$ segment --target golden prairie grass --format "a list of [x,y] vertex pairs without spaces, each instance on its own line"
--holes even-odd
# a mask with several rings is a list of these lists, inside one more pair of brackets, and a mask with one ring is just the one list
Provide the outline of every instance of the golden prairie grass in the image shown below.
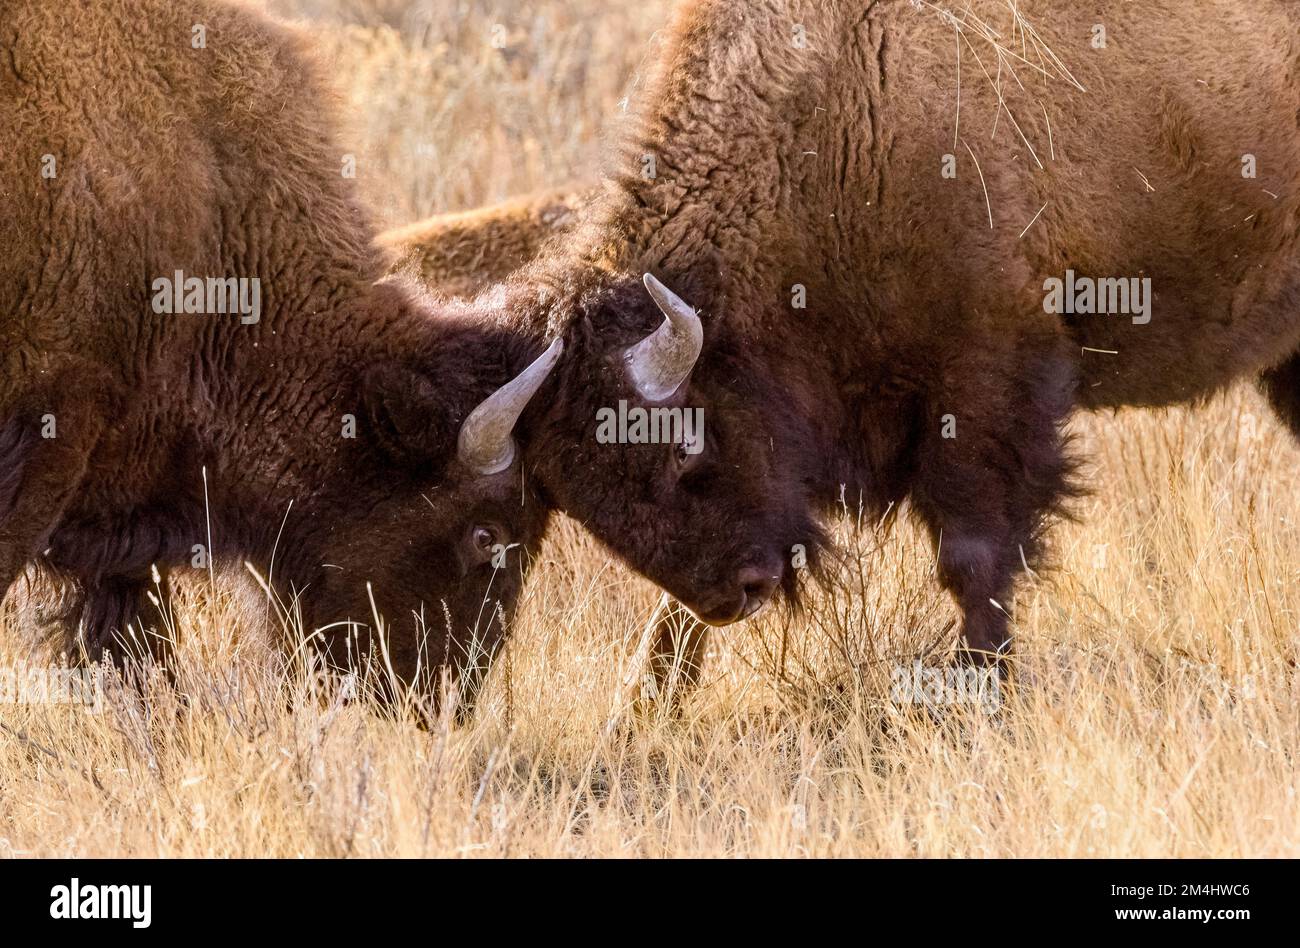
[[[561,521],[538,554],[509,645],[493,667],[476,715],[461,728],[444,719],[423,730],[289,673],[249,628],[246,605],[222,582],[188,588],[177,608],[190,632],[178,643],[176,682],[107,688],[102,713],[40,705],[0,706],[0,854],[170,856],[1293,856],[1299,854],[1297,616],[1300,612],[1297,449],[1256,394],[1243,388],[1198,409],[1079,417],[1074,424],[1091,494],[1051,536],[1056,568],[1025,580],[1015,603],[1016,677],[997,702],[923,707],[893,700],[894,670],[950,647],[957,614],[934,584],[932,550],[905,516],[889,531],[860,523],[850,503],[833,525],[844,554],[833,578],[797,620],[772,612],[714,635],[701,687],[685,701],[680,719],[634,710],[637,643],[659,594],[611,560],[573,524]],[[545,0],[496,8],[480,0],[425,4],[284,2],[280,9],[309,15],[354,115],[362,178],[388,224],[595,173],[601,135],[667,4]],[[489,45],[495,22],[517,38],[513,60]],[[5,665],[28,658],[16,636],[1,636]]]

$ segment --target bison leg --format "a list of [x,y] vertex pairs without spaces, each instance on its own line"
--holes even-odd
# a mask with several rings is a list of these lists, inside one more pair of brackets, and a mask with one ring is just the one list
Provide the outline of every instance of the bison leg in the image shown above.
[[[161,609],[169,615],[170,587],[166,572],[160,572],[160,580],[156,585],[150,577],[107,576],[88,581],[79,577],[58,577],[58,589],[44,591],[43,602],[28,604],[36,625],[56,649],[71,658],[89,662],[102,661],[107,650],[116,661],[148,654],[160,661],[171,651],[167,625]],[[46,578],[45,586],[55,586],[55,578]]]
[[1261,386],[1275,413],[1286,425],[1294,437],[1300,440],[1300,355],[1292,357],[1278,366],[1263,373],[1260,380]]
[[170,652],[170,635],[164,615],[169,614],[170,588],[167,573],[160,571],[160,580],[156,585],[150,576],[109,576],[94,584],[89,584],[75,630],[74,653],[90,661],[101,661],[106,651],[117,661],[150,657],[162,662]]
[[1061,428],[1073,405],[1074,376],[1067,359],[1049,356],[1035,361],[1019,361],[1011,378],[997,378],[996,367],[985,367],[936,401],[931,431],[923,439],[912,498],[938,549],[938,578],[957,600],[963,612],[964,658],[979,664],[999,663],[1011,646],[1008,625],[1014,581],[1021,570],[1035,562],[1045,521],[1072,492],[1069,482],[1072,466],[1066,456]]
[[697,619],[675,599],[670,598],[657,609],[652,632],[651,649],[648,665],[650,686],[645,702],[664,701],[668,707],[675,707],[679,699],[695,687],[701,673],[703,657],[709,634],[709,627]]
[[91,399],[85,397],[74,383],[62,376],[63,389],[53,380],[47,389],[48,397],[27,399],[25,405],[0,422],[0,600],[4,597],[24,566],[43,551],[86,473],[90,455],[102,431],[103,421]]

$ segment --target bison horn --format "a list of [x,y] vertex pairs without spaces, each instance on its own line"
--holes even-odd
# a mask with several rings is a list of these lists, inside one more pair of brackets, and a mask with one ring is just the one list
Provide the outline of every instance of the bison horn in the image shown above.
[[703,333],[701,322],[695,310],[647,272],[643,279],[645,287],[665,317],[664,323],[647,337],[627,350],[628,371],[635,387],[642,397],[651,402],[663,401],[672,395],[689,376],[702,349]]
[[512,432],[519,417],[530,400],[547,378],[563,351],[563,341],[557,338],[545,351],[516,377],[497,390],[474,409],[461,426],[458,441],[458,456],[463,464],[482,475],[496,474],[509,468],[517,454]]

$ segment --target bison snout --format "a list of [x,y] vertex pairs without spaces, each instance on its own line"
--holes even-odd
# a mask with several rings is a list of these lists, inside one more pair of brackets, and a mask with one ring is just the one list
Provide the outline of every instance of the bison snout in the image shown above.
[[754,614],[770,600],[780,585],[782,564],[773,563],[761,566],[750,566],[741,570],[737,577],[743,599],[742,607],[737,618],[744,619]]
[[682,598],[699,619],[710,625],[723,626],[748,618],[757,612],[772,598],[781,584],[783,563],[776,559],[770,561],[747,565],[738,570],[729,583],[718,588],[703,600],[692,601]]

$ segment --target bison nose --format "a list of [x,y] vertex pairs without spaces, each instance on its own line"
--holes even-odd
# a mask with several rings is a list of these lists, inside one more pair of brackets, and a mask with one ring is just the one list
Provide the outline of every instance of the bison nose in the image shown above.
[[739,573],[737,579],[742,591],[743,603],[738,619],[745,619],[757,612],[774,594],[781,581],[780,568],[774,564],[745,566]]

